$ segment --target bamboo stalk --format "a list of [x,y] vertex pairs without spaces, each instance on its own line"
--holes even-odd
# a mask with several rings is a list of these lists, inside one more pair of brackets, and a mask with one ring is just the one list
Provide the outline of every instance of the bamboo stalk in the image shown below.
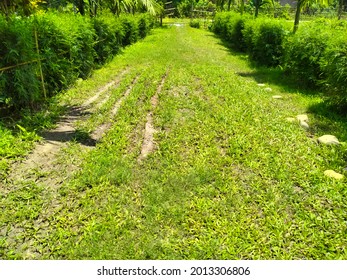
[[40,72],[42,87],[43,92],[44,96],[45,101],[47,99],[46,90],[45,86],[43,73],[42,68],[42,64],[40,58],[39,47],[38,42],[37,31],[35,28],[34,35],[35,33],[35,38],[37,54],[39,59],[38,58],[38,63]]
[[4,67],[0,69],[0,72],[12,69],[17,67],[20,66],[26,65],[32,63],[38,62],[41,59],[36,59],[31,61],[25,62],[23,62],[16,65]]

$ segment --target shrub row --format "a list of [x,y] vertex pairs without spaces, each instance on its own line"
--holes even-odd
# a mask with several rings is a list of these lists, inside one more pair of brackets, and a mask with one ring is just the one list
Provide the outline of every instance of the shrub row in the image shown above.
[[226,40],[234,50],[248,52],[252,60],[262,65],[271,66],[277,66],[280,62],[284,54],[283,46],[282,44],[288,33],[290,33],[290,26],[286,21],[269,19],[270,18],[260,18],[254,19],[248,15],[242,15],[232,12],[224,12],[216,14],[214,22],[212,26],[212,30]]
[[254,19],[247,15],[242,16],[239,14],[231,12],[223,12],[216,15],[212,28],[213,31],[224,39],[234,50],[248,52],[250,59],[262,65],[269,66],[276,66],[280,65],[288,74],[297,79],[308,86],[315,87],[325,88],[329,95],[327,95],[329,102],[347,108],[347,23],[343,21],[320,19],[310,22],[302,23],[296,35],[291,32],[292,24],[278,19],[260,18]]
[[[58,13],[47,13],[28,18],[14,17],[8,20],[0,17],[0,57],[0,85],[0,105],[20,109],[24,107],[32,107],[40,103],[44,98],[38,59],[40,57],[47,98],[66,88],[78,78],[86,78],[94,68],[98,67],[117,54],[122,47],[133,43],[146,36],[154,24],[154,19],[147,14],[131,15],[124,15],[118,18],[111,15],[105,15],[92,19],[78,15]],[[37,43],[39,52],[37,53]]]

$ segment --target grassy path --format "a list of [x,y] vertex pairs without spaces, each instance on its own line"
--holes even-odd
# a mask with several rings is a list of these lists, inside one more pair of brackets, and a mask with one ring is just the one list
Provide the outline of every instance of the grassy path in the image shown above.
[[[74,123],[75,136],[61,146],[47,170],[26,170],[21,179],[8,177],[0,193],[0,258],[55,259],[332,259],[347,258],[347,225],[346,180],[339,181],[324,176],[323,172],[328,169],[344,172],[346,154],[345,145],[330,147],[318,145],[315,139],[323,134],[335,134],[341,140],[347,139],[345,123],[309,112],[310,130],[306,131],[297,124],[289,122],[285,119],[308,112],[308,108],[321,103],[319,97],[306,96],[272,82],[270,78],[249,67],[245,57],[231,53],[209,32],[181,26],[170,26],[156,31],[143,41],[125,50],[124,54],[61,97],[61,104],[65,106],[87,106]],[[273,99],[272,95],[281,95],[283,99]],[[257,83],[266,83],[266,87],[259,87]]]

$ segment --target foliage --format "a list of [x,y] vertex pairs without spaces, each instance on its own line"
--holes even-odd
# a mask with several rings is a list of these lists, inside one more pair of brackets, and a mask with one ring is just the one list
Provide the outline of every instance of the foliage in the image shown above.
[[289,38],[285,45],[286,53],[284,61],[284,69],[299,81],[311,87],[318,87],[325,88],[329,102],[340,107],[347,107],[347,91],[346,87],[347,77],[347,67],[346,38],[347,26],[344,22],[333,20],[322,19],[308,23],[293,36]]
[[95,67],[103,63],[119,51],[123,46],[131,44],[144,37],[154,25],[153,17],[146,15],[123,15],[118,18],[107,15],[92,19],[78,15],[51,12],[41,14],[28,18],[13,17],[7,20],[0,16],[0,35],[2,39],[0,46],[0,67],[14,67],[4,71],[0,77],[0,104],[18,109],[39,104],[44,99],[40,76],[37,52],[35,45],[35,33],[37,34],[40,58],[44,77],[44,84],[49,98],[58,92],[69,87],[77,78],[87,78]]
[[2,0],[0,3],[0,12],[4,15],[9,16],[13,14],[28,16],[38,10],[39,10],[41,4],[45,3],[45,1],[43,0]]
[[277,2],[275,2],[275,9],[274,16],[275,18],[279,18],[289,20],[291,19],[289,12],[290,14],[291,6],[288,4],[282,6]]
[[94,61],[96,55],[93,46],[96,35],[90,20],[80,15],[49,13],[36,16],[34,21],[38,34],[39,39],[40,53],[43,60],[42,62],[45,80],[50,94],[53,94],[61,90],[67,88],[77,77],[87,78],[94,66]]
[[324,76],[322,77],[322,81],[323,85],[327,88],[328,94],[329,102],[338,107],[345,112],[347,108],[347,39],[346,35],[347,31],[347,26],[346,22],[339,22],[333,21],[329,28],[330,34],[334,33],[334,36],[330,36],[328,44],[320,61],[320,68]]
[[251,59],[262,65],[269,66],[275,66],[280,64],[284,51],[282,43],[286,35],[290,33],[288,24],[286,22],[277,20],[259,18],[255,20],[250,20],[246,22],[243,31],[243,35],[247,46],[247,50],[250,55]]
[[138,22],[139,37],[141,38],[141,39],[146,37],[150,31],[155,25],[155,22],[154,17],[153,17],[148,14],[141,14],[137,16]]
[[294,28],[293,30],[294,34],[298,29],[298,25],[299,26],[301,12],[303,8],[306,8],[311,6],[314,4],[318,4],[322,7],[326,7],[334,1],[332,0],[298,0],[296,6],[296,10],[294,24]]
[[221,12],[216,15],[212,28],[214,32],[222,36],[230,45],[234,49],[240,51],[246,51],[246,46],[244,40],[243,31],[245,26],[245,22],[249,20],[251,16],[245,15],[241,15],[237,13]]
[[229,13],[224,13],[216,14],[212,30],[226,40],[230,46],[236,50],[247,51],[250,59],[261,65],[270,66],[274,66],[281,65],[285,72],[295,79],[299,83],[308,87],[325,89],[327,96],[329,102],[342,108],[347,107],[347,94],[346,90],[347,78],[347,67],[346,38],[347,26],[345,22],[336,20],[320,19],[310,22],[305,23],[304,27],[294,34],[291,33],[289,23],[277,19],[261,18],[254,19],[245,17],[233,12]]
[[308,87],[317,86],[321,78],[322,74],[320,67],[320,61],[328,44],[328,40],[331,35],[329,30],[324,27],[324,22],[316,22],[312,24],[306,24],[304,28],[302,28],[293,36],[289,37],[285,44],[286,53],[284,59],[284,69],[302,83],[305,83]]
[[180,17],[196,17],[197,15],[201,15],[205,16],[205,13],[210,12],[214,12],[216,8],[215,9],[215,5],[212,1],[206,0],[183,0],[182,2],[181,0],[177,6],[178,13]]
[[111,59],[114,55],[118,53],[122,45],[122,42],[125,35],[124,30],[121,23],[117,18],[107,15],[103,15],[93,19],[93,23],[96,34],[96,41],[94,47],[96,54],[96,64],[100,65]]
[[125,15],[121,15],[119,18],[123,29],[124,31],[124,36],[122,41],[122,45],[124,46],[129,45],[137,41],[139,37],[139,30],[137,25],[137,21],[135,18],[126,16]]
[[251,0],[250,2],[251,6],[253,6],[255,10],[254,16],[257,17],[258,17],[259,11],[260,8],[264,6],[274,6],[274,0]]
[[198,19],[195,19],[191,20],[189,24],[191,27],[199,29],[200,27],[200,20]]
[[52,9],[67,9],[71,11],[73,10],[83,16],[87,14],[91,17],[97,16],[101,10],[108,10],[117,15],[118,15],[122,12],[131,13],[147,11],[152,15],[156,14],[160,8],[159,4],[154,0],[83,0],[6,0],[0,2],[0,13],[7,15],[18,14],[28,16],[33,14],[41,8],[47,10]]
[[282,43],[284,39],[289,33],[289,27],[287,23],[283,21],[261,18],[253,19],[248,16],[242,16],[233,12],[229,12],[225,13],[218,13],[215,18],[214,24],[212,29],[218,34],[222,36],[234,49],[244,51],[246,50],[249,54],[251,59],[262,65],[271,66],[275,66],[279,64],[283,55],[284,50],[283,49]]
[[37,71],[38,73],[37,63],[28,63],[26,62],[36,61],[38,58],[34,50],[35,43],[33,37],[32,30],[28,21],[13,16],[9,21],[0,16],[0,35],[1,39],[0,48],[0,68],[3,68],[21,65],[20,67],[15,67],[3,70],[0,76],[0,104],[1,106],[1,101],[6,103],[7,106],[12,106],[16,108],[19,108],[25,105],[31,106],[40,99],[39,82],[37,78]]

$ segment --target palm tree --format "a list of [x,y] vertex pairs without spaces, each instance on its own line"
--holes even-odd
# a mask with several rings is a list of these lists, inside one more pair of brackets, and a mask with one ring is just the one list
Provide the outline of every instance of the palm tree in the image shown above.
[[139,9],[144,8],[150,13],[154,15],[159,11],[160,7],[160,5],[154,0],[105,0],[107,1],[107,5],[111,12],[117,15],[119,15],[122,11],[129,12],[134,12]]
[[251,2],[255,8],[255,15],[253,16],[258,17],[260,7],[265,5],[267,4],[271,4],[273,7],[274,3],[274,0],[252,0]]

